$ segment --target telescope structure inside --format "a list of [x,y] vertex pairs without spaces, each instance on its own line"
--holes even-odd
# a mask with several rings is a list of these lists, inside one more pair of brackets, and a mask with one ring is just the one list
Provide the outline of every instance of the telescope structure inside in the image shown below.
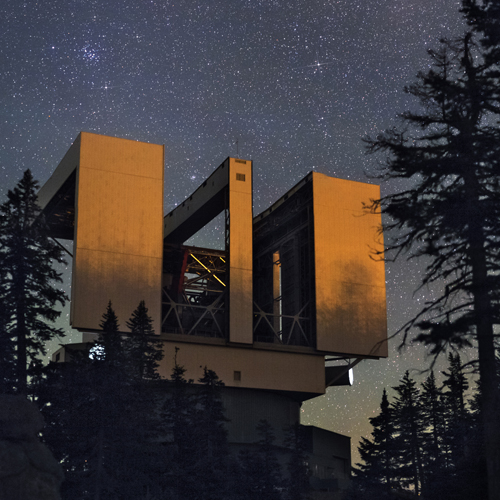
[[[241,445],[256,441],[255,424],[262,418],[277,426],[292,425],[300,420],[299,411],[302,401],[324,394],[328,386],[348,384],[352,367],[361,360],[387,357],[387,338],[384,260],[372,258],[373,251],[383,249],[380,214],[365,213],[362,205],[380,197],[379,186],[329,177],[312,171],[262,213],[253,216],[253,161],[229,157],[188,197],[167,215],[163,213],[164,184],[176,183],[164,169],[164,146],[81,132],[37,197],[53,238],[73,241],[70,323],[72,327],[82,332],[87,342],[98,331],[103,312],[110,300],[122,326],[142,299],[147,304],[157,336],[163,342],[164,356],[159,369],[161,376],[169,379],[177,347],[179,361],[186,369],[186,378],[199,380],[205,366],[214,370],[225,384],[224,401],[229,419],[229,441]],[[221,213],[224,219],[224,246],[222,250],[189,246],[185,242]],[[333,439],[346,462],[351,459],[343,436]],[[324,430],[310,429],[312,451],[315,438],[329,441]],[[57,359],[64,361],[68,349],[62,348]],[[332,469],[341,470],[339,463]]]

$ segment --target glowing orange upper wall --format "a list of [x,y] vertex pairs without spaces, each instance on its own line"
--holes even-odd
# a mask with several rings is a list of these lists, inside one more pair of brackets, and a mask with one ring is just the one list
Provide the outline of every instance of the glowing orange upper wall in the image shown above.
[[252,222],[253,218],[252,207],[252,162],[229,158],[229,291],[229,341],[234,342],[253,344],[253,276],[252,235],[253,231]]
[[[314,172],[309,174],[271,207],[253,220],[252,213],[252,162],[228,157],[190,197],[163,218],[164,146],[81,132],[52,176],[39,192],[39,202],[58,237],[69,238],[74,232],[74,250],[71,301],[71,324],[79,330],[98,330],[107,302],[111,300],[123,331],[127,331],[126,322],[141,300],[145,301],[157,332],[161,332],[161,318],[163,244],[181,244],[223,210],[228,210],[227,275],[225,343],[245,349],[261,342],[272,344],[274,350],[290,351],[299,348],[320,357],[330,353],[352,357],[387,357],[387,336],[384,262],[372,258],[374,249],[383,250],[382,236],[378,232],[381,222],[380,215],[363,213],[362,205],[380,197],[379,186],[334,178]],[[273,267],[277,253],[286,244],[291,253],[280,264],[281,274],[274,268],[268,273],[263,260]],[[256,267],[259,279],[256,295],[253,288],[254,259],[262,259]],[[271,336],[260,335],[258,320],[264,317]],[[270,310],[258,311],[259,299]],[[195,335],[195,342],[204,343],[204,337]]]
[[40,189],[39,200],[42,208],[56,200],[67,179],[76,172],[75,200],[73,265],[71,299],[71,323],[74,328],[86,330],[98,330],[109,299],[118,317],[121,331],[127,331],[126,322],[141,300],[144,300],[158,332],[161,324],[161,287],[163,244],[163,190],[164,154],[163,146],[82,132],[78,137],[47,183]]
[[325,352],[351,354],[355,356],[371,356],[384,357],[388,355],[387,340],[385,273],[384,262],[373,259],[372,249],[383,250],[382,236],[378,232],[381,222],[381,215],[367,214],[362,210],[362,203],[380,198],[380,187],[373,185],[333,178],[313,172],[313,194],[315,257],[315,274],[317,349]]

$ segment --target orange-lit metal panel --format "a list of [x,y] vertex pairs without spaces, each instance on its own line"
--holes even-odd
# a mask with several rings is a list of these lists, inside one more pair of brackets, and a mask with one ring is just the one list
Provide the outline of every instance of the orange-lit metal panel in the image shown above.
[[73,327],[79,329],[99,329],[99,324],[107,304],[111,299],[122,330],[127,331],[125,324],[141,300],[145,301],[156,327],[160,326],[161,310],[161,276],[163,243],[162,239],[163,183],[163,146],[81,132],[76,182],[75,223],[75,235],[72,282],[71,321]]
[[385,269],[383,261],[371,259],[373,249],[382,249],[383,241],[378,231],[381,221],[380,215],[364,214],[361,203],[380,198],[379,186],[333,178],[313,172],[313,188],[315,275],[317,350],[357,356],[387,357],[387,336],[385,282]]
[[98,328],[107,303],[111,300],[120,320],[122,329],[126,330],[125,324],[140,301],[144,299],[156,325],[160,326],[161,310],[160,298],[161,288],[163,184],[163,146],[81,132],[53,174],[38,193],[38,201],[47,219],[53,237],[74,240],[74,250],[71,303],[71,320],[73,328],[94,330]]
[[252,162],[230,158],[229,167],[229,334],[229,340],[233,342],[253,344],[253,284],[252,270],[253,264],[252,241],[253,221],[252,204]]
[[[203,370],[204,366],[214,370],[226,386],[281,391],[289,391],[306,394],[310,397],[325,393],[325,377],[324,358],[313,353],[309,354],[232,346],[166,341],[164,345],[164,356],[159,368],[159,372],[162,377],[170,378],[174,366],[175,348],[179,348],[176,361],[186,369],[185,377],[196,381],[203,376]],[[239,380],[235,380],[235,372],[239,372]]]

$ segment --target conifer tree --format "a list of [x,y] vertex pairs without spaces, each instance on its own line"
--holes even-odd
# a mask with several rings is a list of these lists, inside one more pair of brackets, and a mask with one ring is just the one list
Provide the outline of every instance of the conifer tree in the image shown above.
[[379,496],[388,495],[391,489],[397,486],[396,477],[396,471],[397,467],[396,458],[395,424],[393,410],[389,403],[386,390],[384,388],[380,408],[380,413],[375,417],[368,419],[373,427],[372,436],[372,440],[362,437],[359,448],[360,456],[364,463],[356,465],[360,468],[356,471],[356,476],[361,484],[363,489],[370,491],[376,491]]
[[446,428],[445,417],[445,412],[446,408],[443,399],[442,391],[437,386],[435,376],[433,370],[427,378],[422,385],[422,390],[420,396],[420,402],[423,426],[424,431],[423,436],[423,447],[422,452],[424,473],[427,490],[434,487],[435,483],[442,480],[444,473],[445,475],[446,459],[444,445],[445,432]]
[[[413,328],[421,331],[417,339],[431,346],[434,354],[445,352],[449,347],[461,349],[466,346],[477,345],[480,375],[484,393],[482,414],[488,467],[490,500],[500,491],[500,430],[495,419],[500,412],[500,399],[495,389],[498,385],[495,363],[494,325],[498,322],[500,251],[499,231],[500,207],[500,128],[497,123],[500,112],[500,37],[497,32],[500,25],[500,9],[496,0],[463,0],[463,11],[472,28],[456,41],[442,40],[439,50],[429,50],[431,69],[418,74],[417,82],[406,89],[409,94],[417,98],[421,111],[407,111],[401,115],[404,125],[401,130],[391,130],[373,140],[367,139],[369,151],[386,154],[386,163],[381,167],[380,178],[409,180],[407,189],[372,202],[372,210],[380,210],[387,216],[385,225],[386,235],[391,237],[386,248],[389,258],[406,255],[410,258],[426,257],[426,267],[422,276],[422,285],[439,282],[444,284],[442,294],[427,302],[419,314],[401,328],[405,342]],[[475,42],[475,36],[481,40],[482,46]]]
[[193,458],[196,452],[195,411],[195,404],[193,386],[193,380],[185,378],[186,368],[178,363],[179,348],[175,346],[174,365],[167,389],[167,393],[161,409],[161,417],[164,423],[166,437],[163,448],[163,454],[160,473],[163,491],[172,499],[188,498],[193,495],[196,490],[194,479],[190,473],[193,467]]
[[8,192],[8,199],[0,207],[0,301],[2,305],[0,316],[0,345],[2,349],[0,356],[0,369],[5,391],[27,394],[28,378],[42,363],[38,356],[46,354],[45,343],[56,336],[64,337],[63,331],[52,324],[60,314],[55,306],[64,304],[67,297],[63,291],[57,288],[56,283],[61,282],[60,274],[52,268],[53,262],[63,263],[62,253],[59,247],[49,239],[47,227],[38,207],[36,193],[38,185],[28,169],[16,187]]
[[129,367],[132,376],[138,379],[154,380],[159,378],[157,371],[159,363],[163,357],[162,347],[162,343],[153,337],[155,333],[152,324],[152,318],[148,315],[148,311],[144,301],[141,301],[128,322],[126,323],[131,332],[129,336],[125,339],[125,345],[126,355],[129,361]]
[[[488,69],[488,78],[499,78],[498,69],[498,64],[500,60],[500,4],[495,0],[463,0],[462,11],[465,15],[468,23],[479,36],[484,60],[485,69]],[[495,106],[500,99],[500,89],[496,89],[496,93],[495,100],[487,104]]]
[[122,337],[119,331],[118,319],[110,301],[100,323],[101,331],[93,351],[92,367],[89,373],[92,388],[88,397],[94,430],[88,438],[91,452],[86,458],[86,466],[88,474],[87,486],[82,485],[89,497],[106,498],[123,494],[125,484],[130,484],[130,478],[127,478],[131,447],[134,443],[134,432],[130,432],[126,419],[133,417],[131,410],[132,397],[130,381],[127,377],[126,365]]
[[225,416],[220,390],[224,385],[215,372],[204,366],[204,375],[197,381],[202,385],[197,392],[195,411],[196,453],[195,457],[195,466],[193,471],[198,489],[196,497],[202,500],[215,500],[228,498],[229,492],[229,479],[228,475],[229,467],[229,451],[227,437],[227,431],[225,425],[228,420]]
[[100,342],[92,350],[90,358],[87,351],[66,351],[72,359],[65,363],[54,363],[49,366],[39,399],[47,424],[44,434],[46,440],[64,466],[66,479],[61,488],[64,498],[94,499],[121,498],[125,500],[140,498],[147,491],[158,492],[160,486],[154,467],[159,453],[155,440],[159,426],[156,397],[151,396],[150,389],[131,375],[127,365],[126,352],[118,335],[118,319],[109,303],[101,324],[106,330],[100,333]]
[[229,460],[229,452],[225,425],[226,421],[220,390],[224,386],[215,372],[205,367],[203,376],[198,380],[199,384],[195,385],[192,379],[186,380],[185,376],[186,368],[178,363],[178,356],[180,349],[175,347],[174,364],[169,384],[166,388],[167,394],[162,410],[162,417],[168,437],[164,447],[161,476],[162,475],[163,492],[173,499],[196,498],[202,500],[224,500],[232,497],[230,486],[232,469]]
[[90,360],[84,357],[75,356],[71,363],[49,363],[45,372],[45,378],[39,390],[37,402],[44,417],[45,425],[43,432],[43,438],[63,467],[65,478],[61,488],[62,498],[75,498],[88,499],[92,498],[92,493],[89,489],[90,485],[89,478],[95,444],[94,440],[97,427],[96,412],[97,403],[94,387],[101,382],[96,379]]
[[122,334],[119,331],[119,326],[117,317],[112,305],[111,301],[109,301],[105,312],[99,325],[101,329],[92,352],[92,356],[98,361],[106,361],[105,365],[107,368],[120,366],[124,368],[125,362],[125,357]]
[[290,457],[287,465],[288,473],[288,480],[286,484],[286,489],[285,500],[303,500],[307,498],[310,491],[310,482],[309,484],[310,471],[307,465],[307,458],[305,438],[302,426],[298,423],[288,429],[285,440],[285,444],[290,451]]
[[443,384],[448,390],[445,394],[445,398],[451,414],[460,419],[464,419],[466,415],[465,394],[469,386],[467,379],[463,371],[460,354],[458,353],[449,353],[448,357],[449,367],[449,372],[443,372],[445,379]]
[[468,383],[463,371],[461,360],[459,353],[449,353],[448,357],[449,367],[448,371],[442,372],[445,377],[443,384],[447,390],[443,393],[447,416],[446,421],[445,444],[448,454],[449,462],[453,468],[463,456],[464,452],[465,442],[471,423],[466,407],[465,400],[465,393],[468,388]]
[[15,391],[16,369],[16,355],[14,342],[9,333],[7,328],[6,319],[7,314],[4,308],[0,308],[0,378],[0,394],[5,393],[10,393]]
[[399,385],[393,388],[397,394],[393,407],[394,422],[397,435],[395,441],[396,459],[398,463],[396,474],[400,484],[404,487],[411,487],[418,496],[424,483],[424,476],[422,450],[424,439],[423,434],[424,430],[420,402],[420,394],[415,382],[407,370]]
[[281,500],[281,496],[282,478],[280,465],[277,458],[276,449],[274,443],[276,439],[271,425],[265,420],[261,420],[257,426],[257,431],[260,437],[256,451],[252,453],[248,450],[243,451],[240,455],[240,473],[241,497],[246,500],[258,500],[264,498],[271,500]]

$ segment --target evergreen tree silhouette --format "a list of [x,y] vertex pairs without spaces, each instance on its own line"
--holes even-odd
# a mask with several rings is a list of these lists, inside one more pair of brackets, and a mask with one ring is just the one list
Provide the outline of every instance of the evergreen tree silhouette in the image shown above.
[[286,489],[285,500],[303,500],[307,499],[311,489],[309,481],[310,473],[307,463],[307,454],[305,438],[302,426],[298,423],[287,430],[285,441],[285,445],[290,451],[290,457],[287,465],[288,475],[288,480],[286,484]]
[[376,416],[368,419],[373,427],[372,440],[362,437],[358,449],[363,463],[357,464],[359,470],[355,471],[358,482],[364,491],[376,492],[381,497],[389,495],[391,489],[398,486],[396,475],[397,464],[396,459],[396,451],[394,411],[389,402],[386,391],[384,388],[380,408],[380,413]]
[[55,285],[61,281],[60,274],[53,269],[53,262],[64,263],[61,250],[48,236],[48,229],[37,204],[37,193],[38,183],[34,180],[30,170],[26,170],[18,185],[7,193],[8,199],[0,207],[0,299],[2,306],[0,313],[0,382],[6,392],[28,393],[28,377],[39,371],[42,363],[40,356],[46,354],[45,343],[55,337],[64,337],[64,332],[52,324],[61,314],[55,307],[64,305],[67,298],[65,293]]
[[247,500],[255,500],[264,498],[270,500],[280,500],[282,497],[281,492],[283,483],[281,471],[281,467],[278,461],[275,444],[275,434],[269,422],[265,420],[261,420],[257,426],[257,431],[260,437],[255,451],[245,450],[240,453],[241,476],[240,480],[241,498]]
[[421,413],[424,431],[422,449],[423,465],[426,488],[426,493],[435,488],[435,484],[442,481],[444,476],[449,473],[449,464],[446,459],[447,453],[447,449],[445,441],[446,431],[446,422],[448,415],[442,391],[437,385],[435,376],[433,370],[422,385],[422,390],[420,396]]
[[126,355],[129,361],[130,375],[138,379],[157,380],[159,377],[157,370],[159,363],[163,357],[162,344],[154,335],[153,323],[144,301],[141,301],[129,320],[126,324],[130,330],[130,334],[125,338],[125,345]]
[[484,393],[482,413],[489,480],[489,499],[493,500],[500,489],[500,429],[495,418],[500,412],[500,398],[496,390],[498,379],[495,368],[495,337],[494,326],[498,321],[498,307],[500,288],[500,131],[499,125],[500,105],[500,9],[497,1],[462,0],[462,11],[471,28],[457,40],[441,40],[438,50],[429,50],[430,70],[417,74],[417,82],[405,90],[416,98],[422,111],[406,111],[401,116],[404,124],[401,129],[392,129],[374,139],[366,139],[369,152],[383,154],[386,158],[377,177],[384,180],[395,179],[404,180],[407,188],[374,201],[369,208],[385,213],[386,255],[391,259],[404,255],[410,258],[425,257],[425,266],[420,285],[441,283],[443,292],[427,302],[419,313],[401,328],[404,343],[409,342],[409,335],[415,330],[420,331],[416,338],[430,347],[434,355],[445,352],[450,348],[461,349],[477,343],[480,376]]
[[422,450],[424,441],[423,432],[424,431],[419,391],[414,380],[410,376],[407,370],[399,385],[393,388],[397,394],[393,407],[394,422],[396,431],[395,448],[398,466],[396,473],[397,478],[402,487],[411,487],[418,496],[424,483],[424,476]]

